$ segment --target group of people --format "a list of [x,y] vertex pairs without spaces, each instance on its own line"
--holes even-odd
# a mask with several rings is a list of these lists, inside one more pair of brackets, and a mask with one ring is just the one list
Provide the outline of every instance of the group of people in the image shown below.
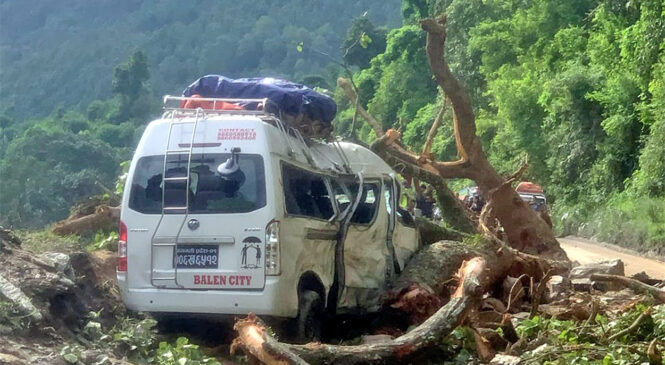
[[465,196],[463,201],[466,206],[471,210],[474,212],[479,213],[481,212],[486,202],[484,198],[481,194],[477,193],[475,194],[470,194],[466,196]]
[[[434,190],[433,186],[419,183],[417,179],[414,179],[413,184],[408,180],[404,180],[405,194],[407,199],[406,210],[416,217],[423,216],[432,219],[436,219],[436,211],[438,210],[434,196]],[[412,196],[409,192],[411,185],[413,185],[414,190]]]

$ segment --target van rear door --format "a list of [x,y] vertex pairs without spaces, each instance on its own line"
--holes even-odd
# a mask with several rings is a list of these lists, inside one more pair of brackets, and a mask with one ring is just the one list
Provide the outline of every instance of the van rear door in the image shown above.
[[[260,289],[264,287],[265,277],[265,228],[274,215],[268,207],[271,198],[266,191],[272,180],[267,174],[262,150],[265,146],[264,137],[255,132],[251,141],[221,139],[223,129],[236,129],[233,121],[206,121],[199,124],[193,153],[168,153],[164,170],[164,155],[150,155],[140,158],[134,171],[129,205],[131,209],[145,214],[144,220],[150,220],[153,227],[151,245],[150,281],[155,287],[190,289]],[[218,167],[232,157],[233,148],[239,148],[238,165],[244,177],[237,187],[233,186],[218,173]],[[176,147],[188,149],[190,141],[183,138]],[[175,135],[191,136],[191,132],[182,132]]]

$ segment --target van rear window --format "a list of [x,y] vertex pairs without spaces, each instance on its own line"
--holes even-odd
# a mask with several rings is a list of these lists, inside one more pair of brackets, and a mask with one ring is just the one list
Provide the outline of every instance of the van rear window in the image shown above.
[[135,169],[130,194],[129,208],[142,213],[151,214],[162,214],[162,198],[166,208],[173,208],[164,213],[184,213],[184,209],[180,210],[175,208],[184,207],[189,194],[189,213],[244,213],[256,210],[266,205],[266,197],[264,163],[261,155],[251,154],[239,154],[238,166],[242,174],[221,176],[217,171],[218,166],[231,158],[231,154],[193,154],[191,159],[189,188],[186,188],[186,181],[182,178],[187,176],[188,154],[168,155],[166,170],[167,180],[163,182],[164,156],[148,156],[140,158]]

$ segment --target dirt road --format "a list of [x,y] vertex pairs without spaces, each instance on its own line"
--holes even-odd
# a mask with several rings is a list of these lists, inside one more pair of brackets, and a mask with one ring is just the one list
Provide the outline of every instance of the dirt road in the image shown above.
[[563,238],[559,238],[559,241],[571,260],[576,261],[582,264],[588,264],[617,258],[623,260],[625,267],[625,274],[629,276],[639,272],[644,271],[651,277],[655,279],[665,279],[665,262],[645,258],[638,255],[627,250],[618,250],[611,247],[576,237],[570,236]]

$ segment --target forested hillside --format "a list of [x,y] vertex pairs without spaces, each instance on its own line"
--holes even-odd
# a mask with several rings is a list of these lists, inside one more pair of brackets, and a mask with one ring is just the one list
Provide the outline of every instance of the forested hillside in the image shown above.
[[[417,24],[419,19],[446,11],[448,18],[447,58],[454,73],[463,81],[472,95],[479,133],[492,163],[505,174],[512,173],[527,157],[530,167],[524,178],[545,186],[557,230],[664,253],[665,241],[665,6],[663,0],[632,1],[620,0],[427,0],[332,2],[295,0],[283,2],[144,2],[127,0],[96,2],[77,1],[42,3],[26,12],[19,0],[0,3],[1,102],[5,113],[0,119],[0,174],[5,182],[0,194],[0,215],[4,224],[38,227],[66,216],[68,207],[76,200],[100,191],[98,180],[111,188],[120,163],[128,159],[147,119],[159,112],[159,95],[178,92],[198,76],[214,71],[231,76],[277,75],[332,89],[340,69],[331,60],[342,60],[343,47],[353,46],[344,58],[351,66],[363,105],[386,126],[401,129],[407,146],[418,152],[442,102],[424,53],[425,35]],[[448,106],[443,127],[435,139],[434,150],[440,161],[456,158]],[[340,106],[335,128],[340,135],[349,135],[354,109],[339,91],[335,93]],[[356,136],[368,142],[374,139],[370,127],[357,122]],[[455,189],[471,182],[450,182]]]
[[372,0],[348,1],[301,0],[273,1],[171,1],[111,0],[89,1],[82,0],[44,1],[28,4],[19,0],[8,0],[0,3],[0,101],[0,108],[12,108],[14,117],[48,114],[56,106],[85,108],[92,100],[105,98],[111,95],[110,85],[113,68],[137,49],[145,51],[152,75],[151,88],[156,95],[181,92],[186,85],[202,74],[219,73],[233,77],[261,75],[282,76],[300,80],[310,74],[326,74],[330,60],[313,53],[299,53],[295,47],[300,41],[310,48],[337,56],[345,33],[353,19],[365,13],[377,25],[397,26],[399,22],[399,0],[380,1]]
[[386,28],[399,25],[399,0],[325,1],[321,0],[255,1],[88,1],[77,0],[43,1],[29,5],[22,1],[10,0],[0,2],[0,171],[3,183],[0,193],[0,224],[18,227],[40,227],[67,216],[70,205],[81,199],[113,189],[120,162],[128,160],[147,122],[160,113],[162,94],[177,94],[203,74],[218,73],[233,77],[276,76],[327,88],[332,88],[340,69],[332,60],[341,60],[341,49],[348,29],[373,35],[372,45],[364,48],[356,44],[347,57],[352,64],[383,51]]
[[[447,56],[453,71],[464,81],[473,98],[479,134],[494,166],[507,174],[513,173],[527,156],[530,167],[525,178],[544,185],[553,208],[556,223],[562,232],[596,237],[625,245],[665,252],[665,3],[661,0],[634,1],[614,0],[534,0],[530,1],[404,0],[402,6],[405,25],[388,33],[386,53],[374,58],[369,66],[355,74],[363,105],[387,127],[399,127],[404,133],[404,141],[415,151],[419,151],[441,103],[434,81],[430,77],[424,51],[425,35],[416,24],[419,19],[445,12],[448,16]],[[446,129],[437,135],[433,149],[441,160],[456,159],[448,108]],[[339,116],[338,131],[348,131],[353,112],[350,105]],[[365,140],[373,140],[369,126],[364,126],[357,132]]]

